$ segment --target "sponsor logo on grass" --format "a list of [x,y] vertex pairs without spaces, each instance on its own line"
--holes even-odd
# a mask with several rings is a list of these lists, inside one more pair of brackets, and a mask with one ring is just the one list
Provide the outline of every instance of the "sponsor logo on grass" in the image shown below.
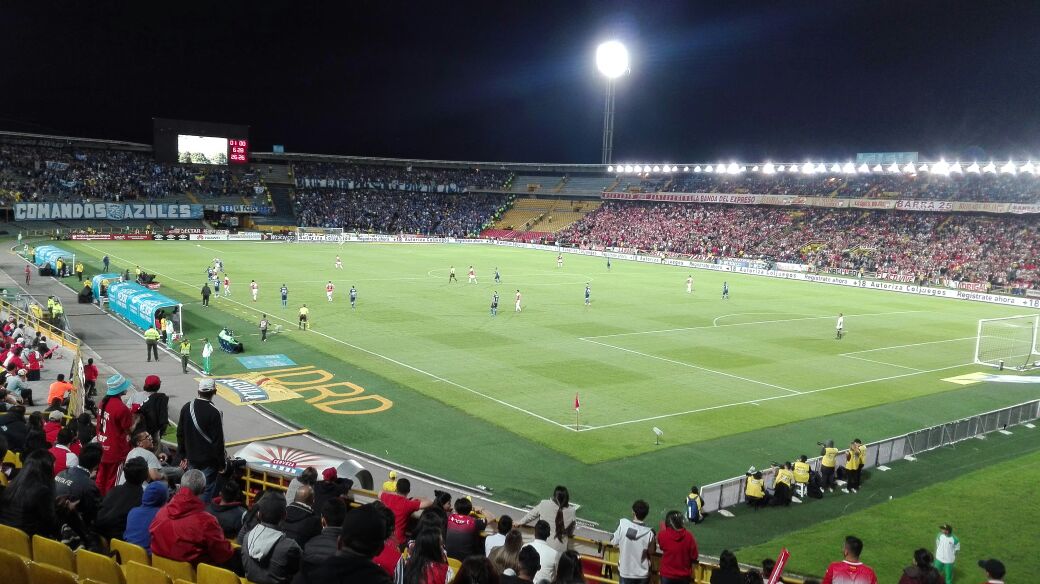
[[984,382],[1010,383],[1021,384],[1033,384],[1040,383],[1040,377],[1034,376],[995,374],[980,372],[976,372],[943,379],[944,381],[960,385],[967,385]]
[[273,355],[239,356],[237,359],[241,365],[251,370],[278,367],[283,367],[296,365],[295,362],[284,354],[277,354]]
[[315,408],[324,412],[339,415],[358,415],[373,414],[389,410],[393,405],[392,401],[380,395],[370,393],[364,388],[350,381],[336,381],[334,373],[309,365],[251,372],[215,378],[218,394],[236,405],[246,405],[302,398]]

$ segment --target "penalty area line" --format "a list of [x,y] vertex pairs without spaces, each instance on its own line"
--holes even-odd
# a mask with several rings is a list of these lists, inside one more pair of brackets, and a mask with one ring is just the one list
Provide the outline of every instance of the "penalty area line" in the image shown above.
[[[419,368],[400,361],[393,358],[364,348],[324,333],[308,328],[306,332],[310,332],[363,353],[370,355],[463,390],[514,410],[572,432],[578,432],[572,425],[563,424],[510,403],[473,389]],[[236,304],[245,309],[260,313],[265,313],[264,311],[225,297],[224,301]],[[192,284],[155,271],[156,274],[190,287]],[[273,320],[278,320],[290,324],[295,324],[291,321],[276,315],[268,315]],[[133,260],[109,254],[114,258],[128,262]],[[104,251],[90,245],[85,246],[94,250],[103,253]]]

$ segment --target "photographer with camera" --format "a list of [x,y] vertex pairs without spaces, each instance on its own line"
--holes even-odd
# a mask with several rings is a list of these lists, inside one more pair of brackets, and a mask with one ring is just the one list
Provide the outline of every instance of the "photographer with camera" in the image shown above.
[[213,379],[205,378],[199,381],[198,397],[184,405],[181,410],[177,430],[178,455],[181,459],[181,469],[198,469],[205,475],[206,485],[199,498],[206,504],[213,498],[217,488],[217,480],[221,471],[225,469],[227,462],[221,412],[211,402],[217,390]]

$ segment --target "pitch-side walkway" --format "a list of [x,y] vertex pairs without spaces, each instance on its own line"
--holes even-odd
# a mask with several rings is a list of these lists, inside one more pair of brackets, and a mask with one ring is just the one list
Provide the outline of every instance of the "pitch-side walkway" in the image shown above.
[[[58,297],[64,306],[66,315],[73,333],[83,341],[84,356],[94,358],[100,369],[99,392],[103,391],[104,379],[116,370],[140,389],[148,375],[157,375],[161,378],[163,391],[169,395],[171,415],[175,421],[181,406],[196,395],[198,370],[193,367],[189,374],[182,374],[179,355],[167,348],[160,348],[160,362],[146,362],[144,337],[139,332],[95,305],[78,304],[76,293],[54,277],[40,277],[34,268],[30,285],[24,285],[24,259],[7,249],[0,257],[0,286],[31,295],[44,305],[48,296]],[[226,442],[253,440],[259,437],[283,434],[297,429],[272,418],[254,407],[233,405],[217,396],[214,401],[223,413]],[[275,443],[345,459],[354,459],[372,473],[376,488],[386,479],[391,466],[363,454],[333,445],[308,435],[296,435],[270,440]],[[495,515],[510,514],[517,520],[522,513],[518,509],[483,499],[479,492],[462,486],[439,481],[435,478],[395,467],[400,476],[408,476],[413,482],[413,495],[432,497],[434,488],[473,496],[477,505],[485,507]],[[34,391],[45,396],[47,386],[62,367],[52,366]],[[597,530],[580,530],[582,535],[602,540],[607,534]],[[553,483],[546,482],[546,497],[551,493]],[[70,285],[79,286],[76,278],[65,278]],[[234,454],[237,447],[231,447],[228,454]]]

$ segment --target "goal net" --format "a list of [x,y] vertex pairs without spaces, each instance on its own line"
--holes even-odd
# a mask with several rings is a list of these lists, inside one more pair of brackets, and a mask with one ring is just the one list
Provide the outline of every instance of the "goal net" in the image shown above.
[[1012,317],[979,320],[975,354],[975,363],[1000,368],[1008,368],[1020,370],[1036,367],[1040,356],[1037,347],[1038,324],[1040,326],[1040,315],[1025,315]]
[[296,238],[296,242],[329,242],[342,243],[344,239],[344,228],[301,227],[297,227]]

